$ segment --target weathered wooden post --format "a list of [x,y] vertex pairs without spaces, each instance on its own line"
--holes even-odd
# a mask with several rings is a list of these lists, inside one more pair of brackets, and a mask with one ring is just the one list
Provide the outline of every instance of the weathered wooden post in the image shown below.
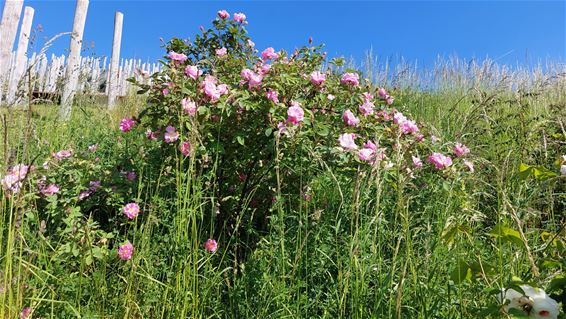
[[16,96],[18,89],[18,85],[25,71],[27,59],[26,53],[27,53],[29,41],[34,14],[34,9],[30,7],[26,6],[24,10],[24,15],[21,26],[16,54],[15,69],[11,76],[8,89],[7,102],[10,104],[16,102]]
[[89,4],[89,0],[77,0],[73,28],[73,32],[71,36],[70,47],[70,52],[67,61],[67,65],[65,79],[65,84],[63,88],[59,113],[59,119],[64,120],[68,120],[71,114],[73,99],[75,93],[78,80],[81,48],[84,28]]
[[115,106],[117,96],[119,89],[118,85],[119,85],[118,73],[119,65],[121,43],[123,20],[123,14],[120,12],[116,12],[115,17],[114,31],[112,51],[112,55],[110,65],[110,70],[108,78],[108,83],[109,87],[108,94],[108,108],[111,109]]
[[23,0],[5,0],[3,11],[2,19],[0,23],[0,101],[2,100],[4,84],[8,79],[8,75],[10,70],[10,61],[13,47],[16,35],[21,13],[23,5]]

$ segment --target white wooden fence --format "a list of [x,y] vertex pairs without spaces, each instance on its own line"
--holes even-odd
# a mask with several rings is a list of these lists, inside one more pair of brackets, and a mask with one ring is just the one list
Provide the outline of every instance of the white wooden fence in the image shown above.
[[[61,94],[65,81],[65,77],[67,65],[65,55],[45,54],[40,55],[33,53],[30,57],[25,59],[25,66],[26,74],[21,78],[17,95],[27,94],[29,89],[28,85],[31,80],[34,92],[48,94]],[[77,92],[94,95],[99,94],[107,95],[109,87],[108,81],[109,71],[109,59],[106,57],[81,57],[79,59]],[[160,71],[160,64],[156,63],[145,62],[140,59],[121,59],[119,65],[117,75],[117,96],[126,96],[132,92],[132,88],[131,83],[126,80],[134,76],[138,81],[147,83],[149,75],[154,73]],[[16,70],[16,53],[14,52],[10,61],[9,75],[8,78],[12,78]]]

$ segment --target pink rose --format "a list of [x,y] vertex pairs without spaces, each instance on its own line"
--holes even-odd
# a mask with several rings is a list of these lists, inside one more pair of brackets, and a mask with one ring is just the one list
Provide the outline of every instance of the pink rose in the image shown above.
[[242,13],[235,13],[234,15],[234,19],[235,21],[240,23],[244,23],[246,19],[246,15]]
[[274,48],[273,47],[269,47],[265,49],[261,54],[263,60],[273,59],[277,59],[279,56],[279,54],[275,52]]
[[464,145],[465,144],[458,143],[454,146],[453,150],[454,154],[458,157],[462,157],[470,153],[470,152],[469,148]]
[[135,124],[135,121],[131,118],[126,118],[122,119],[119,126],[121,131],[123,132],[127,132],[131,130]]
[[189,98],[185,98],[181,100],[181,104],[184,112],[192,116],[195,114],[196,114],[197,108],[196,103]]
[[364,116],[368,116],[374,113],[374,109],[375,105],[371,102],[369,100],[365,100],[363,104],[359,106],[359,110]]
[[304,110],[300,107],[299,103],[295,102],[292,106],[288,108],[287,115],[288,115],[287,122],[291,123],[295,125],[296,125],[304,119]]
[[359,75],[356,73],[344,73],[341,79],[341,83],[345,85],[355,86],[359,85]]
[[278,97],[278,92],[270,89],[266,92],[266,95],[267,99],[275,103],[277,103],[279,102]]
[[132,253],[133,255],[134,248],[132,244],[128,242],[128,243],[125,244],[120,246],[118,250],[118,255],[121,260],[130,260],[132,257]]
[[202,71],[197,68],[199,67],[192,65],[188,65],[185,69],[185,75],[189,77],[194,80],[198,80],[197,79],[201,74],[202,76]]
[[225,10],[221,10],[217,12],[218,17],[222,19],[228,19],[230,17],[229,13]]
[[173,51],[170,51],[167,56],[167,57],[173,61],[181,63],[186,61],[187,60],[187,56],[185,54],[177,53]]
[[340,146],[346,150],[353,150],[358,149],[358,147],[355,143],[355,141],[356,135],[352,133],[343,133],[339,138],[339,140]]
[[217,242],[213,239],[209,239],[205,242],[204,247],[208,252],[213,253],[217,250],[218,246]]
[[315,71],[310,74],[310,82],[315,85],[319,86],[323,84],[326,80],[326,76],[325,74],[318,71]]
[[345,123],[349,126],[356,126],[360,121],[350,110],[346,110],[343,115],[343,117],[342,117]]
[[227,55],[227,50],[224,46],[223,48],[216,49],[215,51],[217,56],[219,57],[223,57]]
[[428,161],[432,164],[438,169],[443,169],[448,167],[452,165],[452,160],[451,158],[440,153],[433,153],[428,157]]

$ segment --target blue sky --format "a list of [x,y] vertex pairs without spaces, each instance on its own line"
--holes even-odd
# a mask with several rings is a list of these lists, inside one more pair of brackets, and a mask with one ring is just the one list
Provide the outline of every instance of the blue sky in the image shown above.
[[[155,60],[163,55],[160,38],[189,37],[198,32],[200,24],[207,27],[219,9],[227,9],[230,13],[242,11],[246,14],[249,22],[248,30],[258,49],[270,46],[289,50],[307,43],[309,36],[313,37],[315,43],[324,43],[330,56],[354,57],[359,62],[370,47],[378,56],[394,58],[401,56],[411,61],[417,60],[420,65],[431,65],[438,55],[445,56],[456,55],[464,59],[491,57],[501,63],[514,64],[532,64],[538,61],[566,61],[566,1],[278,1],[149,1],[91,0],[84,35],[85,44],[95,44],[84,54],[110,55],[113,30],[114,11],[118,10],[124,13],[124,29],[121,56]],[[25,4],[35,8],[34,27],[40,24],[44,27],[39,38],[39,44],[55,34],[72,30],[75,1],[49,0],[26,0]],[[69,44],[68,37],[59,40],[50,52],[63,53]]]

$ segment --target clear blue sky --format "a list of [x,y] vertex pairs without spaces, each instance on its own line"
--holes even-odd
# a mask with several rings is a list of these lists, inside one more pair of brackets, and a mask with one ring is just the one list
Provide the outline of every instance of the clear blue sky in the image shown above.
[[[409,60],[418,60],[420,64],[430,65],[438,55],[444,56],[457,55],[465,59],[491,57],[502,63],[515,64],[533,63],[540,60],[565,61],[566,41],[566,1],[306,1],[147,1],[91,0],[87,20],[84,37],[85,43],[94,43],[94,49],[90,49],[87,54],[110,55],[113,29],[114,12],[118,10],[124,13],[124,27],[122,47],[122,56],[154,60],[163,56],[163,50],[160,46],[160,38],[189,37],[198,32],[200,24],[207,27],[219,9],[226,9],[231,13],[240,11],[246,14],[249,22],[248,30],[258,49],[270,46],[289,50],[307,43],[310,35],[316,43],[324,43],[330,56],[352,57],[359,61],[370,48],[381,57],[393,57],[402,56]],[[75,1],[26,0],[25,4],[35,8],[34,28],[40,23],[43,27],[39,43],[58,33],[72,30]],[[58,41],[50,52],[62,53],[69,45],[68,37]]]

